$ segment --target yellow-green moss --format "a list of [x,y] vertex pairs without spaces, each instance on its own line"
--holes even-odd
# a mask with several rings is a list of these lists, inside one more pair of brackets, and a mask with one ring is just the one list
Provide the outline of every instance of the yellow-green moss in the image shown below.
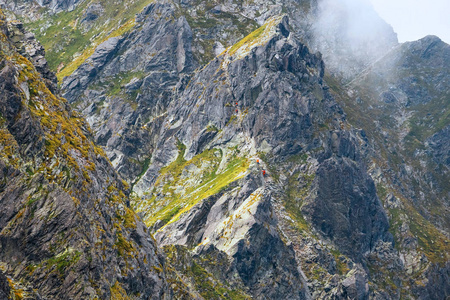
[[12,135],[11,135],[7,129],[1,128],[0,129],[0,158],[4,159],[7,163],[7,164],[11,165],[16,168],[18,168],[19,164],[19,158],[20,156],[19,151],[19,147],[16,141]]
[[134,253],[135,249],[132,243],[127,240],[120,232],[117,232],[116,235],[116,241],[114,245],[117,250],[119,255],[123,257],[127,257],[133,256],[132,253],[133,251]]
[[[61,162],[67,163],[70,169],[81,171],[86,181],[90,181],[89,172],[95,171],[95,165],[93,162],[97,153],[103,154],[83,132],[83,127],[88,128],[87,124],[77,113],[67,110],[66,100],[52,94],[44,83],[32,64],[23,56],[17,54],[10,58],[20,67],[19,72],[19,84],[26,83],[29,89],[34,91],[30,96],[29,101],[23,94],[23,104],[27,106],[33,118],[39,121],[42,127],[44,134],[45,155],[48,159],[57,158],[57,166]],[[47,169],[47,179],[53,181],[62,182],[67,174],[61,171],[58,175],[54,174],[54,166],[50,167],[43,165],[44,169]]]
[[114,285],[110,287],[111,298],[109,299],[114,300],[129,300],[131,299],[127,294],[126,292],[122,287],[120,283],[116,281]]
[[15,300],[20,300],[24,299],[25,293],[23,288],[17,283],[10,278],[7,278],[9,284],[10,290],[10,299]]
[[123,215],[121,214],[116,213],[116,217],[120,220],[125,228],[129,228],[134,229],[136,228],[136,217],[134,211],[128,208],[129,207],[124,207],[124,211],[125,211]]
[[231,55],[235,53],[237,49],[238,49],[244,45],[250,43],[259,37],[265,30],[267,26],[267,24],[265,24],[260,27],[252,32],[244,38],[235,44],[231,47],[228,53]]

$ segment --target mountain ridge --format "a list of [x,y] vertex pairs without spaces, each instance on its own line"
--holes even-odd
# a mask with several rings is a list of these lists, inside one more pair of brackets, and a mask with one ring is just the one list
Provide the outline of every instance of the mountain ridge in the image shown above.
[[[332,48],[346,43],[346,31],[321,45],[324,54],[309,51],[324,36],[302,25],[315,23],[319,17],[317,2],[278,1],[272,7],[260,1],[244,4],[164,1],[146,6],[127,30],[100,43],[72,74],[64,79],[61,88],[72,105],[82,113],[93,129],[94,141],[86,128],[89,143],[102,145],[112,164],[111,168],[101,149],[96,150],[97,157],[103,157],[102,166],[118,184],[112,188],[105,184],[109,179],[89,167],[77,175],[79,179],[98,184],[96,192],[113,199],[112,207],[101,201],[93,206],[102,212],[106,221],[104,239],[117,250],[118,264],[100,289],[88,292],[114,299],[119,296],[192,299],[330,299],[435,299],[448,294],[448,236],[445,213],[449,206],[444,184],[448,175],[447,122],[441,103],[445,104],[447,47],[433,37],[395,47],[380,60],[377,54],[364,54],[365,60],[347,51],[343,61],[354,60],[343,73],[332,64],[340,59]],[[86,258],[75,249],[69,248],[55,256],[56,269],[48,269],[49,274],[63,273]],[[47,144],[47,153],[71,159],[74,151]],[[125,254],[145,236],[149,242],[135,259]],[[122,262],[141,260],[146,253],[150,268],[143,271]],[[158,276],[158,284],[145,288],[143,275]],[[65,124],[62,118],[45,123],[58,133],[53,124]],[[122,231],[110,224],[106,220],[117,217]],[[58,289],[50,284],[44,292],[60,295]],[[12,166],[16,156],[12,154],[1,159]],[[88,188],[84,203],[89,206],[94,204]],[[33,202],[29,206],[53,203],[46,198]],[[384,32],[387,44],[394,45],[389,29]],[[57,175],[59,167],[52,165],[46,171]],[[8,266],[4,271],[10,280],[16,280]],[[40,97],[43,93],[29,89],[30,97]],[[5,140],[1,145],[9,145],[15,154],[15,144]],[[42,62],[43,52],[39,49],[35,61]],[[434,86],[422,85],[424,75]],[[9,287],[18,291],[20,284],[12,282]],[[5,235],[5,245],[11,247],[11,238]],[[18,36],[32,37],[19,28]],[[36,182],[22,186],[36,189]],[[130,191],[119,175],[131,184]],[[302,18],[291,18],[296,11]],[[58,110],[63,116],[68,108]],[[106,257],[115,257],[111,250]],[[94,215],[86,212],[86,219]],[[7,255],[6,247],[0,253]]]

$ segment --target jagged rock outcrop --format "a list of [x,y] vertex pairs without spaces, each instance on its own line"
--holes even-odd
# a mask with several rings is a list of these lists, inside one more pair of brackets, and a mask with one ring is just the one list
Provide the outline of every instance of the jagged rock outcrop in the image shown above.
[[97,47],[93,55],[70,76],[65,79],[62,85],[63,94],[82,111],[90,124],[94,128],[97,142],[104,147],[111,161],[120,174],[131,183],[144,172],[152,153],[154,141],[150,131],[156,131],[161,125],[161,118],[170,103],[173,89],[183,76],[193,70],[197,64],[193,61],[190,44],[192,37],[191,30],[184,17],[177,17],[173,5],[169,3],[156,3],[148,6],[136,19],[137,25],[132,32],[124,36],[109,39]]
[[[188,84],[177,93],[178,102],[172,102],[168,110],[149,169],[134,186],[134,190],[141,199],[136,198],[135,208],[143,214],[144,221],[156,231],[156,238],[163,245],[182,245],[194,249],[197,254],[214,251],[225,252],[236,265],[240,286],[248,293],[258,298],[264,294],[271,298],[308,298],[309,290],[287,294],[282,285],[273,284],[266,274],[277,273],[284,278],[302,283],[304,276],[289,267],[294,262],[303,267],[300,261],[307,257],[315,257],[320,250],[326,253],[324,260],[332,263],[330,274],[336,274],[336,259],[326,246],[320,244],[307,255],[300,248],[311,242],[313,232],[319,234],[348,259],[355,269],[344,277],[336,275],[330,283],[336,297],[355,296],[364,298],[369,294],[367,273],[359,263],[364,262],[366,253],[374,250],[377,243],[391,241],[387,219],[377,195],[373,181],[367,174],[358,149],[360,133],[343,129],[346,125],[345,117],[323,82],[324,66],[320,56],[309,53],[308,49],[290,34],[286,17],[271,19],[259,29],[216,58],[194,75]],[[306,219],[312,224],[303,237],[286,229],[290,221],[298,225]],[[262,272],[253,275],[256,279],[247,278],[247,270],[259,265]],[[265,286],[271,286],[271,292],[255,288],[254,284],[262,279]],[[248,255],[252,257],[243,269],[239,269],[239,259]],[[300,188],[294,184],[295,193],[286,189],[297,176]],[[336,181],[329,187],[329,181],[344,174],[341,181]],[[284,272],[268,263],[276,258],[276,263]],[[270,174],[262,178],[262,168]],[[291,164],[299,159],[303,164]],[[326,263],[319,259],[317,266]],[[266,230],[257,229],[263,224]],[[318,291],[324,288],[315,286]],[[336,192],[342,190],[340,197]]]
[[[127,205],[126,188],[108,161],[103,151],[93,143],[89,127],[67,104],[64,99],[50,91],[52,85],[48,71],[43,57],[39,58],[41,68],[36,67],[25,57],[21,55],[15,45],[23,45],[27,50],[29,39],[22,42],[11,40],[10,35],[17,37],[15,31],[11,34],[2,14],[0,20],[0,183],[0,261],[2,269],[11,279],[29,287],[40,295],[31,297],[39,299],[85,298],[98,297],[105,298],[132,295],[144,299],[170,298],[171,292],[166,282],[164,259],[147,229]],[[2,276],[2,292],[8,293]],[[31,46],[36,47],[36,42],[31,39]],[[21,294],[32,295],[25,290]]]

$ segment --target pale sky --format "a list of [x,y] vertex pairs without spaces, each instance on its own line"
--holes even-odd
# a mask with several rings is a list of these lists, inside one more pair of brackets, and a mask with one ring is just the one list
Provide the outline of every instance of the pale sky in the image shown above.
[[394,30],[398,35],[399,42],[412,41],[417,40],[427,35],[435,35],[445,42],[450,44],[450,0],[370,0],[374,8],[383,19],[392,26]]

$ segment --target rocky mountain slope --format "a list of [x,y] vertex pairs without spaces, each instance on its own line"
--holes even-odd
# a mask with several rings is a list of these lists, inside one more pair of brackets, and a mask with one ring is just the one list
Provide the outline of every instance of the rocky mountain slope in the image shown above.
[[[79,111],[83,111],[95,133],[97,143],[105,147],[108,155],[119,172],[130,185],[147,169],[152,149],[150,137],[140,126],[159,126],[152,120],[166,111],[173,87],[179,79],[179,73],[188,74],[200,65],[206,64],[227,47],[231,46],[262,24],[270,17],[284,13],[289,14],[294,34],[312,49],[321,51],[325,56],[328,68],[349,78],[355,70],[359,71],[376,58],[380,52],[397,44],[395,35],[387,24],[373,16],[374,12],[364,5],[355,5],[342,0],[341,9],[330,9],[331,5],[319,1],[257,1],[229,3],[225,1],[210,2],[206,1],[163,1],[144,11],[135,19],[134,14],[140,11],[147,3],[143,1],[118,2],[110,1],[107,5],[100,1],[75,1],[69,5],[64,1],[55,1],[51,3],[39,3],[43,8],[37,9],[29,2],[19,5],[5,1],[4,5],[22,18],[46,47],[51,67],[57,71],[60,80],[78,70],[72,79],[65,79],[62,87],[69,102],[75,102]],[[349,13],[356,8],[370,16],[371,25],[359,30],[357,36],[354,31],[360,20]],[[116,112],[121,112],[121,116],[112,120],[108,111],[112,107],[117,107]],[[170,77],[160,78],[159,73],[169,71]],[[160,31],[171,37],[165,40]],[[150,59],[152,66],[143,67]],[[155,110],[149,110],[154,104],[159,108]],[[171,24],[173,20],[179,20],[177,25]],[[149,74],[159,70],[150,79]],[[348,70],[341,69],[343,65],[348,66]],[[168,46],[166,41],[175,41]],[[132,49],[128,49],[129,43],[133,44]],[[155,78],[161,83],[154,83]],[[176,53],[177,58],[171,56]]]
[[[315,249],[308,255],[301,250],[308,243],[313,243],[329,258],[326,262],[319,260],[311,269],[323,270],[323,283],[327,282],[331,293],[341,294],[347,288],[360,297],[368,296],[369,290],[356,284],[356,277],[364,273],[361,266],[355,263],[345,287],[343,282],[347,277],[339,277],[332,251],[353,257],[356,262],[363,260],[363,255],[378,242],[389,241],[387,219],[382,210],[372,182],[365,172],[356,149],[357,133],[344,130],[345,118],[322,82],[323,62],[289,34],[287,19],[274,18],[211,62],[195,75],[168,111],[150,167],[133,188],[137,195],[135,206],[149,226],[156,230],[155,238],[163,245],[181,245],[193,249],[198,256],[226,254],[235,266],[230,275],[237,272],[242,283],[256,299],[267,295],[271,298],[306,299],[305,291],[297,292],[293,287],[303,287],[304,275],[291,268],[307,257],[311,259],[317,254]],[[373,215],[373,222],[367,222],[348,212],[334,220],[327,219],[327,178],[332,171],[338,173],[345,169],[361,190],[336,199],[334,205],[349,208],[349,200],[356,209],[371,209],[359,216]],[[329,243],[320,245],[313,233],[321,234]],[[311,287],[316,297],[325,291],[319,285]],[[326,123],[330,131],[319,130]],[[337,184],[337,189],[343,188],[344,181]],[[321,268],[322,263],[328,266],[330,271]],[[334,274],[334,283],[328,282]]]
[[13,295],[14,299],[52,299],[69,298],[85,299],[95,297],[118,299],[120,295],[137,295],[142,298],[170,298],[171,293],[165,277],[166,268],[164,259],[147,229],[129,206],[126,183],[122,182],[110,164],[103,150],[93,143],[89,125],[55,92],[56,78],[47,68],[42,48],[34,39],[33,35],[26,32],[14,23],[6,23],[2,13],[0,23],[0,171],[0,271],[1,293]]
[[349,84],[351,100],[347,104],[361,115],[372,116],[368,122],[360,122],[353,116],[355,122],[369,132],[380,148],[386,149],[384,153],[389,162],[388,169],[394,170],[399,181],[410,188],[403,191],[406,197],[413,200],[414,206],[419,208],[422,214],[445,232],[450,225],[449,217],[449,150],[448,146],[449,110],[450,85],[447,79],[450,75],[448,70],[450,66],[450,47],[437,37],[429,36],[418,41],[404,44],[394,49]]
[[[58,73],[64,95],[85,118],[93,130],[94,144],[86,125],[79,123],[97,158],[73,153],[70,147],[51,148],[62,161],[48,164],[49,172],[57,172],[74,159],[91,159],[94,165],[68,177],[85,183],[85,199],[79,213],[88,219],[100,209],[104,240],[116,250],[119,260],[110,259],[114,251],[106,252],[101,263],[94,260],[104,283],[94,292],[106,299],[126,291],[129,297],[145,298],[152,293],[155,298],[256,299],[438,299],[450,295],[449,276],[448,167],[448,45],[433,37],[398,46],[393,30],[366,6],[343,1],[337,9],[325,1],[267,1],[160,1],[146,6],[134,19],[132,15],[148,2],[124,2],[125,10],[117,12],[117,3],[86,1],[66,5],[57,1],[39,11],[25,2],[19,9],[9,6],[19,17],[25,8],[41,18],[22,18],[51,51],[51,67]],[[55,79],[43,60],[43,49],[16,23],[5,36],[33,61],[50,91],[57,94]],[[35,282],[19,268],[8,263],[9,289],[20,289],[18,279]],[[147,242],[132,259],[117,248],[117,243],[137,249],[135,244],[146,238]],[[80,232],[91,232],[84,249],[106,249],[97,245],[92,225]],[[101,159],[102,173],[98,172],[98,158],[107,155],[124,183],[106,161]],[[39,190],[37,182],[19,183],[24,191]],[[59,184],[73,194],[84,185]],[[149,235],[150,231],[165,253],[159,252]],[[64,256],[63,270],[69,269],[71,256]],[[116,210],[124,210],[137,227],[127,226],[129,218]],[[112,194],[116,196],[110,209],[105,205]],[[65,103],[59,111],[75,114]],[[349,11],[357,9],[364,13],[355,18]],[[371,26],[359,26],[362,16]],[[24,151],[23,160],[35,157]],[[126,181],[132,188],[128,198]],[[156,281],[145,285],[148,277]],[[95,143],[105,148],[104,155]],[[56,224],[53,232],[62,231]],[[23,176],[31,176],[26,168]],[[79,274],[91,274],[83,269]]]
[[[366,169],[363,157],[373,152],[360,146],[368,143],[365,132],[355,130],[348,124],[342,111],[323,82],[324,68],[319,56],[313,57],[289,32],[283,21],[276,31],[270,28],[275,20],[271,20],[198,71],[169,108],[150,167],[134,186],[137,210],[141,211],[145,222],[156,231],[155,236],[162,245],[183,245],[194,249],[196,255],[203,254],[204,249],[217,248],[235,259],[241,258],[240,251],[249,252],[244,245],[257,245],[252,238],[254,226],[264,220],[275,220],[275,230],[295,252],[297,261],[305,273],[309,290],[314,298],[343,297],[350,294],[352,298],[391,298],[424,295],[437,296],[436,290],[446,291],[448,239],[412,211],[405,210],[405,215],[418,219],[418,225],[424,226],[421,233],[416,232],[420,246],[402,242],[396,249],[394,239],[401,240],[394,228],[402,223],[391,214],[395,227],[390,227],[382,203],[378,200],[376,188]],[[259,210],[267,216],[259,219],[258,207],[252,211],[255,200],[266,200],[268,196],[275,211]],[[248,180],[255,176],[260,177],[263,169],[268,171],[261,184],[253,183],[253,192],[248,199],[243,192],[250,193]],[[270,256],[275,255],[282,250],[270,247]],[[421,236],[434,236],[426,240],[425,248]],[[243,196],[242,204],[234,202]],[[282,293],[282,298],[295,297]],[[411,235],[401,235],[408,241]],[[269,266],[260,267],[267,271]]]

